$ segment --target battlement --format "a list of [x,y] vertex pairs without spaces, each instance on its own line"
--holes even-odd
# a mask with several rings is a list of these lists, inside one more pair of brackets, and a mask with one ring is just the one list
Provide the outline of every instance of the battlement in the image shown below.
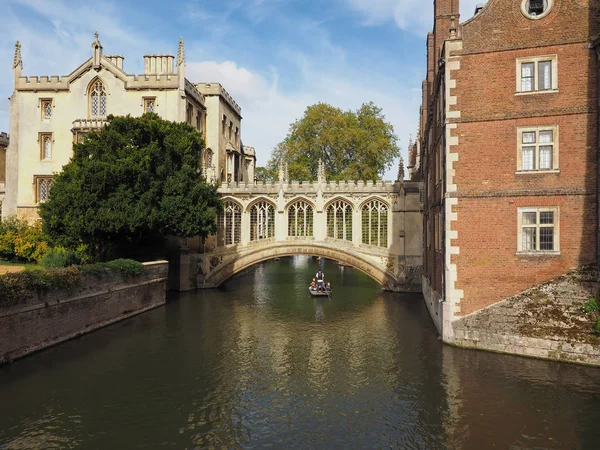
[[9,135],[5,132],[1,132],[0,135],[0,146],[7,147],[9,143]]
[[254,147],[248,146],[244,146],[243,149],[244,154],[248,156],[254,156],[256,155],[256,151]]
[[69,89],[68,77],[53,75],[51,76],[29,76],[31,77],[23,76],[18,78],[15,87],[18,90],[52,90],[56,91]]
[[219,189],[219,193],[223,195],[250,194],[248,195],[266,195],[278,193],[281,186],[284,194],[315,194],[320,190],[325,194],[387,194],[398,193],[402,191],[407,192],[419,192],[421,186],[419,182],[384,181],[380,180],[376,181],[369,180],[365,181],[361,180],[357,181],[331,181],[324,183],[305,181],[297,181],[293,180],[288,182],[256,182],[252,184],[234,183],[223,184]]
[[109,121],[105,119],[99,118],[84,118],[80,119],[77,119],[72,122],[72,130],[85,130],[100,129],[107,125],[108,125]]
[[219,96],[236,112],[241,116],[241,107],[237,104],[233,98],[223,87],[220,83],[197,83],[196,88],[205,96]]

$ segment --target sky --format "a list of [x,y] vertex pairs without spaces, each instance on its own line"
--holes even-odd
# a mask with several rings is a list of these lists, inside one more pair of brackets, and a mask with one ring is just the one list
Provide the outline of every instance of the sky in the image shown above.
[[[264,165],[275,146],[285,138],[291,123],[300,118],[309,105],[324,102],[346,110],[356,110],[365,102],[374,101],[393,126],[405,159],[409,137],[417,134],[422,81],[426,71],[426,34],[433,25],[433,0],[179,0],[175,1],[153,0],[88,1],[64,0],[1,0],[0,7],[3,29],[0,45],[0,115],[0,131],[9,131],[9,97],[13,90],[12,67],[15,41],[21,41],[24,76],[66,75],[90,57],[94,33],[98,30],[104,53],[124,55],[124,72],[136,74],[143,73],[143,54],[176,53],[180,36],[185,40],[186,76],[192,82],[220,82],[242,108],[242,139],[244,144],[257,148],[257,165]],[[473,16],[475,5],[484,0],[462,0],[460,4],[461,22]],[[395,179],[398,167],[396,162],[385,174],[384,179]]]

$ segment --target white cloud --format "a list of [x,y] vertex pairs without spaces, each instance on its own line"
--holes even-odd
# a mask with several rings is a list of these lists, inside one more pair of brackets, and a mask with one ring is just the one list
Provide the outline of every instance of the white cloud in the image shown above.
[[[364,15],[364,25],[380,25],[393,20],[399,28],[420,35],[432,29],[433,25],[433,1],[415,0],[345,0],[351,8]],[[481,3],[485,3],[485,0],[461,0],[460,8],[461,22],[466,20],[473,15],[476,4]]]

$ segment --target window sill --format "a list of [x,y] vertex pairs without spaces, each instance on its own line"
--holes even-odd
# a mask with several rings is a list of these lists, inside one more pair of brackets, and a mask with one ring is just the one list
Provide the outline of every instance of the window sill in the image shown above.
[[549,174],[560,173],[560,169],[554,169],[550,170],[518,170],[514,173],[517,175],[538,174]]
[[532,256],[536,257],[551,256],[556,256],[560,255],[560,251],[541,251],[537,252],[520,251],[516,252],[517,257],[518,256]]
[[557,93],[560,91],[557,89],[547,89],[549,90],[545,90],[529,91],[523,92],[519,91],[515,92],[515,96],[524,96],[542,94],[552,94]]

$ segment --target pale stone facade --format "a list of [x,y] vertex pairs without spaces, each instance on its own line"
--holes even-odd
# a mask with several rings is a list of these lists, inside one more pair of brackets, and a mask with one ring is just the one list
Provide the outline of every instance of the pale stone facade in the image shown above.
[[8,146],[9,142],[9,136],[3,131],[0,135],[0,212],[1,210],[1,206],[4,199],[5,193],[5,187],[6,165],[6,150]]
[[[185,60],[183,40],[180,40],[177,58],[171,55],[144,55],[144,73],[140,75],[127,74],[123,68],[123,55],[106,55],[96,33],[90,58],[67,76],[26,77],[21,75],[23,65],[19,43],[16,44],[14,62],[14,91],[10,99],[10,130],[11,138],[6,157],[6,198],[4,202],[3,217],[11,215],[32,219],[37,218],[37,205],[47,199],[53,176],[70,160],[73,142],[79,142],[87,132],[101,128],[106,124],[108,115],[126,115],[139,116],[146,112],[155,112],[166,120],[188,122],[205,136],[206,150],[203,156],[204,173],[209,181],[219,182],[228,180],[242,182],[249,179],[241,162],[250,158],[254,168],[254,155],[245,154],[241,141],[241,109],[219,83],[195,84],[185,78]],[[228,160],[233,162],[228,168]]]

